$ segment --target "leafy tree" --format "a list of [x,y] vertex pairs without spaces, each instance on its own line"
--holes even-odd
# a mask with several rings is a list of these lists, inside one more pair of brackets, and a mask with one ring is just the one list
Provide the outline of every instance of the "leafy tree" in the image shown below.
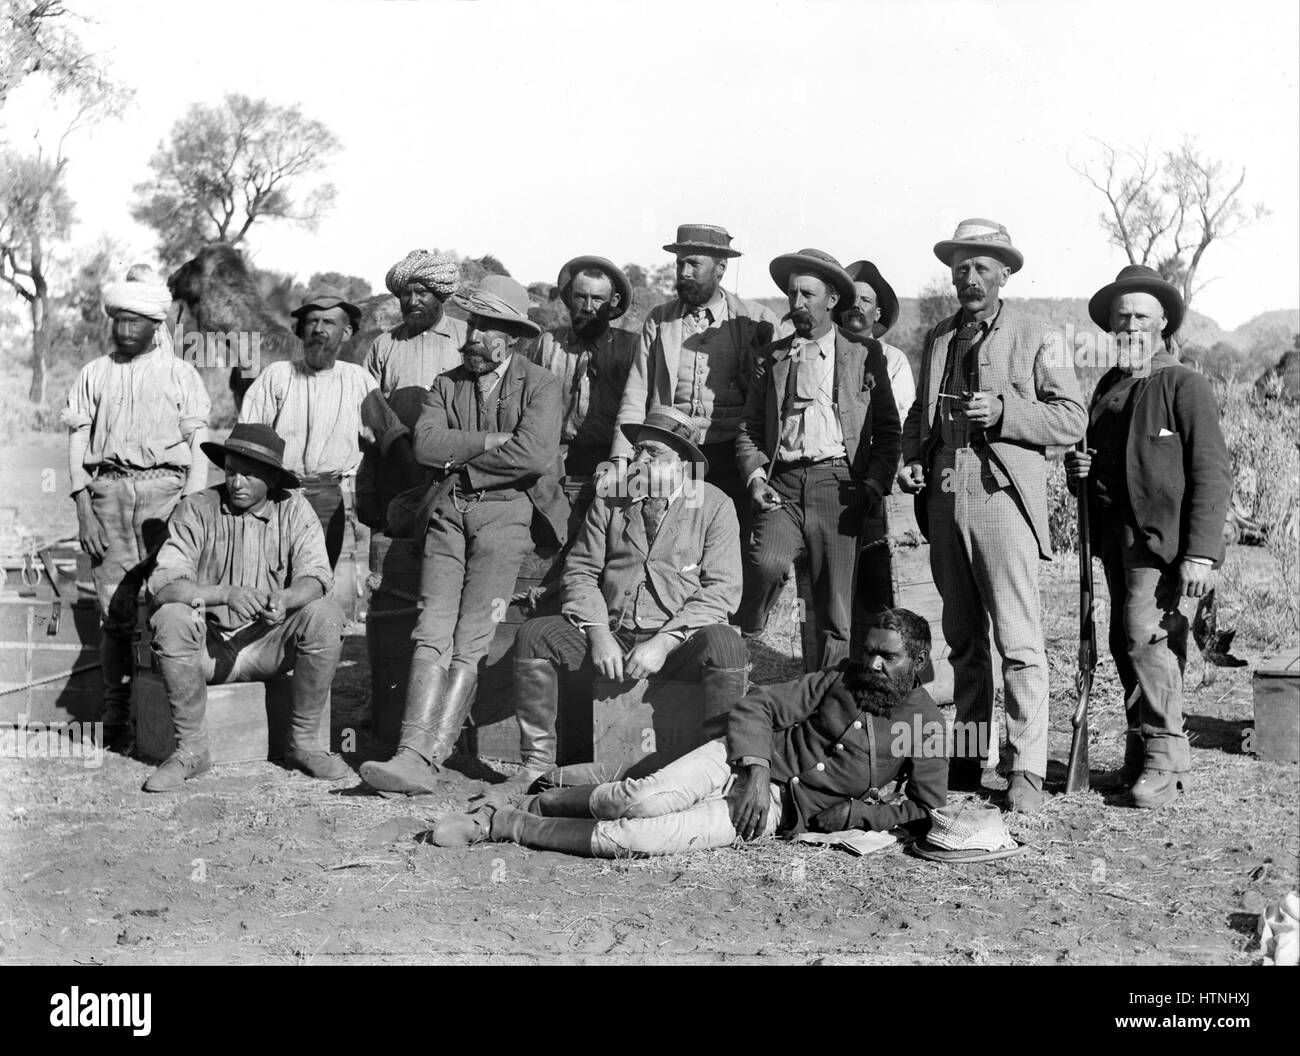
[[634,290],[646,288],[649,284],[649,275],[645,268],[637,264],[632,263],[624,265],[623,270],[628,279],[630,284]]
[[307,289],[312,290],[322,286],[332,287],[340,291],[345,298],[356,305],[372,295],[371,285],[366,279],[332,271],[314,273],[307,282]]
[[29,77],[39,74],[47,78],[55,98],[72,95],[83,101],[116,93],[124,95],[121,88],[112,81],[105,66],[85,49],[75,31],[75,24],[87,20],[67,10],[62,0],[0,0],[0,110],[4,106],[11,91]]
[[1101,142],[1101,161],[1071,167],[1106,198],[1107,207],[1098,220],[1109,241],[1125,251],[1130,263],[1148,266],[1179,288],[1188,308],[1205,283],[1196,284],[1196,276],[1207,248],[1216,240],[1226,240],[1269,214],[1264,203],[1248,204],[1240,198],[1246,175],[1245,169],[1234,175],[1225,162],[1205,156],[1193,139],[1185,138],[1178,148],[1153,158],[1148,147],[1120,150]]
[[332,203],[336,190],[329,182],[307,189],[311,177],[324,168],[324,158],[340,149],[338,138],[321,122],[305,117],[297,106],[281,106],[240,94],[228,94],[219,106],[194,105],[172,128],[169,142],[161,143],[150,162],[153,178],[136,186],[137,201],[131,216],[159,233],[159,257],[169,266],[179,265],[208,241],[239,245],[258,220],[288,220],[313,230]]

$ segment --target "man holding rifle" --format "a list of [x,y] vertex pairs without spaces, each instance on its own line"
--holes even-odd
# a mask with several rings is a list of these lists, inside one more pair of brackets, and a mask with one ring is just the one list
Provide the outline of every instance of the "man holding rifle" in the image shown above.
[[1189,622],[1180,609],[1181,598],[1199,599],[1212,590],[1225,550],[1223,527],[1231,490],[1229,459],[1209,381],[1178,362],[1173,338],[1185,314],[1180,292],[1149,267],[1127,266],[1089,301],[1089,313],[1096,325],[1114,335],[1118,362],[1102,377],[1092,398],[1085,452],[1068,452],[1065,467],[1073,491],[1084,480],[1094,550],[1101,556],[1110,595],[1110,647],[1124,688],[1128,726],[1121,781],[1131,786],[1134,807],[1155,808],[1173,803],[1185,787],[1190,759],[1182,712],[1182,680]]

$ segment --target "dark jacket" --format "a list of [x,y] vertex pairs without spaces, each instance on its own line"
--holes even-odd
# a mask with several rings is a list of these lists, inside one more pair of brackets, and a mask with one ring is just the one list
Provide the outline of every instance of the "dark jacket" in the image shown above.
[[729,761],[750,757],[770,759],[772,781],[788,785],[798,815],[791,832],[800,832],[815,827],[816,816],[831,807],[850,800],[849,826],[880,831],[928,818],[928,812],[946,804],[948,767],[944,721],[928,692],[919,687],[911,691],[889,717],[877,716],[859,707],[843,681],[844,673],[839,669],[817,672],[786,683],[752,688],[733,708],[727,718],[726,738]]
[[[559,442],[561,427],[561,395],[558,381],[551,373],[516,352],[507,368],[495,394],[499,401],[498,430],[482,431],[474,429],[476,396],[474,376],[461,365],[438,376],[426,396],[413,434],[416,459],[423,465],[440,468],[450,461],[464,466],[472,489],[479,490],[515,488],[527,491],[537,515],[534,519],[534,540],[542,545],[563,545],[567,536],[568,504],[560,484]],[[487,436],[493,431],[513,434],[505,444],[486,451]],[[546,528],[539,539],[538,527]]]
[[[844,337],[836,328],[834,377],[835,407],[851,472],[858,484],[874,479],[888,495],[897,473],[901,439],[901,431],[883,352],[875,341],[863,357],[861,344]],[[780,416],[790,368],[790,356],[794,334],[761,348],[755,365],[736,442],[736,458],[741,478],[746,480],[756,469],[765,468],[769,477],[774,469],[780,435]]]
[[[1127,487],[1135,519],[1150,551],[1162,560],[1172,564],[1188,556],[1208,558],[1221,565],[1225,552],[1224,528],[1232,487],[1229,455],[1220,425],[1217,403],[1207,378],[1179,363],[1171,353],[1161,351],[1152,358],[1150,375],[1137,381],[1132,396],[1130,425],[1126,445]],[[1122,374],[1116,368],[1101,377],[1089,407],[1094,409]],[[1093,440],[1093,428],[1089,425],[1089,445]]]

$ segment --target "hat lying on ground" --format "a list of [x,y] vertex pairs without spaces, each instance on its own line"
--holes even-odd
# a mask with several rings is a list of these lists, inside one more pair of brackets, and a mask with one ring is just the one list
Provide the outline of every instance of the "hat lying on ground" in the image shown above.
[[1023,852],[1027,848],[1015,840],[1008,831],[1001,812],[990,804],[967,802],[942,807],[931,812],[931,828],[927,837],[914,843],[910,849],[915,855],[929,860],[965,863],[996,860]]
[[239,423],[234,426],[224,444],[212,441],[203,442],[200,447],[213,463],[224,469],[227,454],[237,454],[280,471],[280,486],[284,488],[295,488],[301,485],[296,475],[283,468],[284,441],[271,426],[259,423]]

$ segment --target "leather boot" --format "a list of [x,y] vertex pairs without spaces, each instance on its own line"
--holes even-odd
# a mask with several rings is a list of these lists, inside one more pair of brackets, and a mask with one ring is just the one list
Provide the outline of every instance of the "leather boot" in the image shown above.
[[1173,804],[1185,790],[1187,774],[1144,767],[1131,792],[1133,806],[1140,809],[1155,809]]
[[491,819],[490,838],[494,841],[506,841],[544,850],[551,850],[592,858],[592,841],[597,821],[572,818],[549,818],[507,807],[495,812]]
[[559,676],[555,665],[548,659],[516,659],[513,663],[515,709],[520,729],[520,752],[525,774],[531,775],[528,784],[555,766],[557,742],[556,730],[559,696]]
[[526,808],[528,812],[544,817],[564,817],[590,819],[594,818],[590,805],[591,795],[597,785],[578,785],[551,789],[532,797]]
[[725,732],[725,717],[746,693],[748,686],[748,668],[722,668],[705,665],[700,670],[700,679],[704,701],[701,725],[708,731],[720,727],[717,732]]
[[411,795],[433,792],[433,743],[438,713],[442,705],[448,672],[436,661],[412,660],[398,750],[388,762],[370,761],[361,765],[360,775],[363,782],[382,793]]
[[133,644],[130,638],[105,633],[101,636],[100,655],[103,689],[103,707],[101,718],[104,724],[104,745],[110,750],[126,754],[131,750],[132,740],[131,703],[135,661]]
[[350,776],[353,772],[340,756],[329,751],[329,730],[324,735],[325,744],[321,744],[320,726],[329,706],[331,686],[342,650],[341,637],[321,651],[309,653],[300,652],[295,656],[292,689],[292,711],[284,761],[286,767],[300,770],[319,780],[338,780]]
[[1140,730],[1131,728],[1126,731],[1124,761],[1119,774],[1119,781],[1122,786],[1130,788],[1137,782],[1143,770],[1145,758],[1145,742]]
[[428,744],[428,758],[433,767],[438,768],[453,752],[474,704],[477,686],[477,664],[472,666],[453,662],[448,672],[441,705],[436,714],[434,728]]
[[1043,780],[1041,776],[1025,771],[1012,771],[1009,776],[1010,782],[1007,791],[1006,803],[1009,811],[1027,814],[1033,813],[1041,807],[1046,798],[1042,790]]

